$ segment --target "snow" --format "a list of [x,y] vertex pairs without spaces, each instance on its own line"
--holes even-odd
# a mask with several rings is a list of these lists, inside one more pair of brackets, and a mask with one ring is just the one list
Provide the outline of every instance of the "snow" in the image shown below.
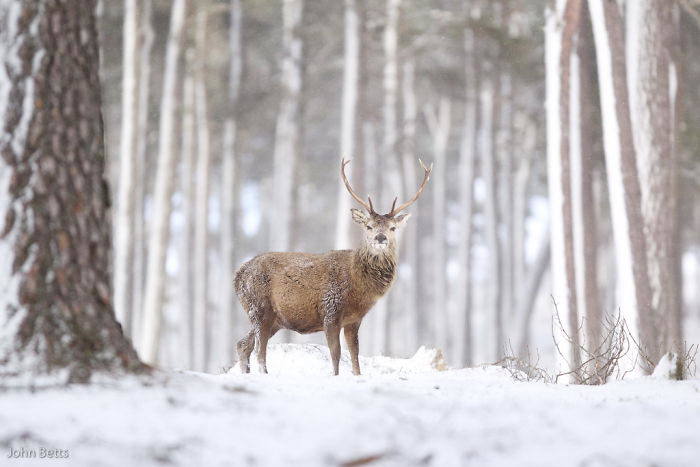
[[340,377],[331,376],[327,350],[324,346],[279,344],[268,350],[268,374],[239,374],[235,368],[221,376],[189,372],[163,372],[154,380],[128,378],[117,381],[105,379],[90,386],[45,389],[36,391],[6,390],[0,399],[0,463],[7,465],[46,465],[40,458],[6,461],[10,449],[36,450],[38,456],[40,447],[68,450],[69,458],[52,460],[50,465],[94,466],[201,465],[325,466],[375,460],[371,465],[392,466],[431,465],[634,466],[638,465],[695,466],[700,453],[697,433],[700,426],[700,380],[670,381],[649,377],[594,387],[551,385],[539,382],[514,382],[503,369],[489,366],[466,369],[447,369],[437,351],[423,348],[411,360],[382,357],[362,358],[364,376],[351,376],[347,355],[343,355]]

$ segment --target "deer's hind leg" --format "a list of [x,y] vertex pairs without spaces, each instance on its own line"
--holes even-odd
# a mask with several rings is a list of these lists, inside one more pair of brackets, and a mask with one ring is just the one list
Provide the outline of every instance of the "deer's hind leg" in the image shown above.
[[237,351],[239,358],[240,366],[242,373],[250,373],[249,363],[249,359],[253,349],[255,340],[255,330],[251,329],[245,337],[240,340],[237,344]]
[[259,328],[256,335],[255,346],[259,369],[261,373],[267,374],[266,361],[266,352],[269,339],[281,328],[277,327],[270,319],[270,323],[266,322]]

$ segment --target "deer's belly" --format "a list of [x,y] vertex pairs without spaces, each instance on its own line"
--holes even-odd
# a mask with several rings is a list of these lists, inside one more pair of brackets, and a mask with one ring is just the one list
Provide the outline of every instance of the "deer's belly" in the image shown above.
[[313,294],[296,292],[292,293],[279,292],[272,295],[272,307],[279,325],[284,328],[293,330],[297,332],[304,333],[316,332],[323,329],[323,324],[322,317],[318,314],[317,299]]

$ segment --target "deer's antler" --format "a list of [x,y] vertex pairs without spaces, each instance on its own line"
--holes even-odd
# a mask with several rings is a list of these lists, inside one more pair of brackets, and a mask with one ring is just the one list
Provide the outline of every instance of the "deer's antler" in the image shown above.
[[425,166],[425,165],[421,159],[419,159],[419,162],[424,171],[424,177],[417,191],[413,197],[408,201],[404,203],[397,207],[395,207],[397,199],[394,200],[391,211],[389,212],[388,216],[392,217],[394,216],[411,205],[419,198],[427,183],[430,177],[433,167],[432,162],[429,168]]
[[372,204],[371,198],[368,195],[368,200],[369,204],[364,202],[356,193],[352,188],[349,182],[345,173],[345,166],[351,161],[349,160],[347,161],[343,158],[341,162],[341,176],[346,188],[352,197],[361,205],[371,214],[375,214]]

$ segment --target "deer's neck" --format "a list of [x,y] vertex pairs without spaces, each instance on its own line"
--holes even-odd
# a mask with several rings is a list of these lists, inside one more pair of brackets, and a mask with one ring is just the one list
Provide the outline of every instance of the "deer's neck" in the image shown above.
[[353,261],[353,279],[362,289],[367,288],[369,292],[379,296],[384,295],[390,287],[396,275],[397,261],[397,254],[394,246],[390,246],[385,250],[377,252],[365,246],[355,250]]

